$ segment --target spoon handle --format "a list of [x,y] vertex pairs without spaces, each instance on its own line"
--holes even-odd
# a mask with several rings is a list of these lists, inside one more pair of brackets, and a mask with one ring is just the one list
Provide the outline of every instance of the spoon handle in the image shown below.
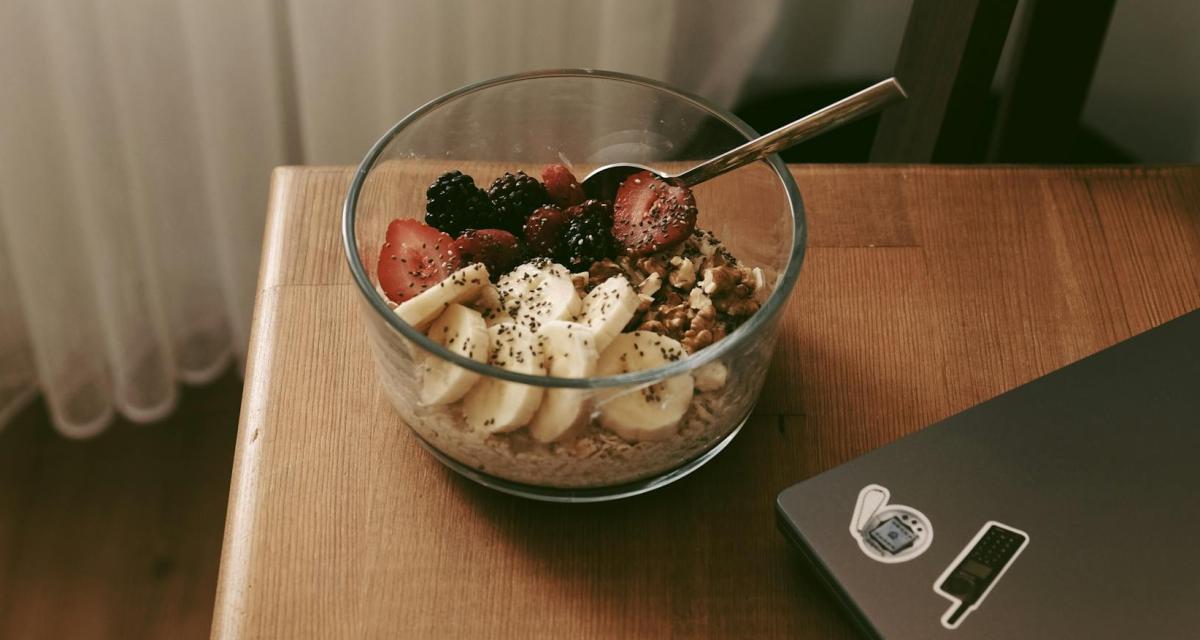
[[888,78],[841,100],[692,168],[679,175],[679,180],[690,187],[808,139],[828,130],[874,112],[908,96],[895,78]]

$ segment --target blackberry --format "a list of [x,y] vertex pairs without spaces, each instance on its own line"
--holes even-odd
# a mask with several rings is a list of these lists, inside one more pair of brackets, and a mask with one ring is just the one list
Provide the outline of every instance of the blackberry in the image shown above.
[[607,258],[615,258],[618,252],[616,242],[612,235],[613,213],[609,203],[593,199],[566,209],[567,223],[563,236],[563,257],[573,269],[587,269],[594,263]]
[[458,171],[452,171],[439,176],[426,190],[426,223],[453,236],[458,236],[465,230],[471,228],[482,228],[491,226],[490,221],[494,216],[494,209],[484,190],[477,187],[471,177]]
[[547,192],[539,181],[521,171],[514,174],[507,172],[492,183],[487,194],[497,214],[491,226],[517,234],[521,233],[526,218],[538,207],[548,202]]

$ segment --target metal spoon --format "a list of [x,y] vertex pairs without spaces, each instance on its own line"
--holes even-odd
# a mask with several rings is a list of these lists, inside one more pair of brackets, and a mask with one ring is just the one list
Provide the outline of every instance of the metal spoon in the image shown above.
[[826,107],[676,175],[669,175],[646,166],[632,163],[620,163],[603,166],[589,173],[581,183],[587,197],[612,200],[621,182],[634,173],[647,170],[664,178],[677,180],[685,186],[690,187],[779,151],[831,129],[874,112],[908,96],[895,78],[888,78]]

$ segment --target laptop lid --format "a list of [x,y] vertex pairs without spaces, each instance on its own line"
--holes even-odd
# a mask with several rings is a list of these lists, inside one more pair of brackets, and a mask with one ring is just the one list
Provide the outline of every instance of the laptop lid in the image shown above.
[[776,504],[780,528],[802,549],[867,634],[890,638],[1061,638],[1200,637],[1200,311],[1195,311],[974,407],[781,492]]

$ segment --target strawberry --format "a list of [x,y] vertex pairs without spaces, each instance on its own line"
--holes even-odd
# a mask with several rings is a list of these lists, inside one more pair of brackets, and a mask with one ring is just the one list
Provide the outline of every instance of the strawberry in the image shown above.
[[524,227],[524,236],[527,244],[534,255],[543,257],[556,258],[559,254],[562,242],[562,234],[566,227],[567,217],[560,208],[552,205],[545,205],[535,210],[526,221]]
[[541,175],[543,183],[552,203],[562,207],[566,207],[583,202],[585,198],[583,189],[576,178],[566,166],[561,164],[551,164],[544,168]]
[[377,267],[379,285],[390,300],[396,303],[404,302],[439,282],[458,269],[459,262],[456,255],[451,250],[453,240],[451,236],[415,219],[395,219],[388,225],[386,240],[381,250]]
[[672,247],[684,241],[696,227],[697,210],[693,195],[689,189],[676,181],[669,182],[647,171],[641,171],[625,179],[619,187],[614,201],[612,233],[625,252],[633,256],[641,256]]
[[467,230],[453,242],[453,250],[459,259],[459,263],[465,265],[481,262],[486,266],[493,282],[522,262],[524,252],[520,242],[512,233],[498,229]]

